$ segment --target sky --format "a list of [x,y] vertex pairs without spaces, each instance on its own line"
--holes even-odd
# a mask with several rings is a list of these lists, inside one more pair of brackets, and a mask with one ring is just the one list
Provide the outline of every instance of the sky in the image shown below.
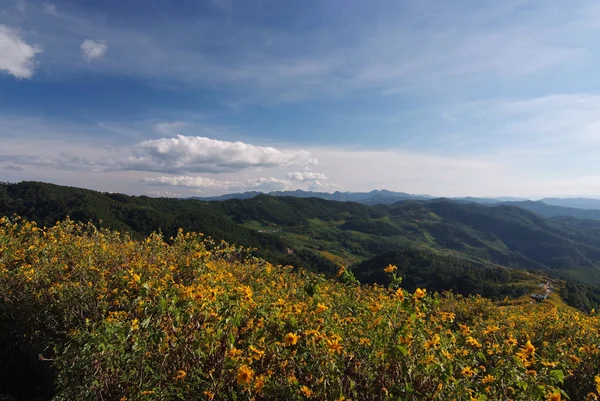
[[600,3],[595,0],[393,0],[176,0],[108,0],[64,1],[0,0],[0,181],[35,180],[112,192],[154,196],[209,196],[234,192],[302,189],[327,192],[383,189],[438,196],[516,196],[534,199],[549,196],[600,196]]

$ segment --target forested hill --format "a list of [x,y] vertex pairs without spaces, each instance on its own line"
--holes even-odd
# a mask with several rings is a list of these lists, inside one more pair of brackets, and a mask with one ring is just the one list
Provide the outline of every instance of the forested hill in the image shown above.
[[600,223],[589,220],[567,219],[548,219],[514,206],[487,206],[469,203],[459,203],[448,200],[406,201],[390,205],[367,206],[356,203],[328,201],[314,198],[274,197],[260,195],[252,199],[234,199],[220,202],[125,196],[35,182],[0,185],[0,215],[17,214],[45,225],[51,225],[69,215],[73,220],[100,222],[102,226],[129,231],[138,237],[160,229],[168,239],[181,228],[187,231],[197,231],[239,245],[258,248],[257,255],[276,263],[290,264],[325,272],[335,272],[339,265],[352,265],[384,253],[409,248],[443,253],[461,259],[475,266],[506,266],[529,269],[558,270],[571,273],[588,282],[600,283]]
[[258,232],[237,224],[208,202],[162,198],[139,197],[110,193],[104,193],[83,189],[36,182],[23,182],[15,184],[0,184],[0,216],[16,214],[22,217],[35,221],[41,225],[51,226],[69,216],[72,220],[84,222],[91,221],[101,227],[111,228],[130,233],[138,239],[160,230],[167,239],[177,234],[179,228],[189,231],[199,232],[218,240],[222,240],[242,246],[256,248],[256,255],[275,263],[306,267],[325,272],[334,272],[338,267],[333,262],[315,252],[308,250],[299,250],[290,254],[289,244],[274,236]]

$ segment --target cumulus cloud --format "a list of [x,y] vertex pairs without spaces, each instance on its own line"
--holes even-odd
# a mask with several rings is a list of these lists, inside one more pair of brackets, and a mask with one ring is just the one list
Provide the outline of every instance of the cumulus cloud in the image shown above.
[[104,40],[95,40],[87,39],[81,44],[82,56],[88,63],[94,60],[103,58],[108,50],[108,43]]
[[217,180],[210,178],[198,176],[160,176],[162,177],[145,178],[143,182],[153,185],[175,186],[184,187],[195,188],[199,190],[221,190],[225,191],[238,190],[261,190],[265,191],[286,189],[290,182],[274,178],[259,177],[259,178],[236,181]]
[[288,178],[293,181],[301,181],[303,182],[308,181],[312,181],[327,180],[327,176],[325,174],[313,172],[293,172],[287,174]]
[[204,173],[219,173],[240,171],[247,168],[270,167],[309,166],[317,163],[316,159],[309,152],[292,150],[281,150],[271,147],[257,146],[242,142],[233,142],[211,139],[206,137],[178,135],[174,138],[165,138],[144,141],[134,146],[133,151],[134,155],[121,160],[119,168],[132,170],[165,172],[175,174]]
[[0,70],[8,73],[17,78],[31,78],[35,72],[35,58],[36,54],[41,53],[41,49],[37,46],[26,43],[20,36],[19,32],[4,25],[0,24]]

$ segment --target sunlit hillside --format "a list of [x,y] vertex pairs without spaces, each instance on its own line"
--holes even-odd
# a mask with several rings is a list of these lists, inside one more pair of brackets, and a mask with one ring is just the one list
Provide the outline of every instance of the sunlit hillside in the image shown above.
[[0,393],[1,400],[28,399],[45,394],[55,400],[377,400],[523,400],[597,399],[600,392],[600,317],[588,315],[556,302],[499,306],[481,297],[464,298],[450,294],[434,295],[420,289],[408,294],[403,288],[394,265],[380,267],[390,278],[390,286],[358,286],[350,273],[342,269],[334,280],[286,266],[276,266],[252,256],[244,249],[214,241],[199,234],[182,233],[171,239],[153,235],[139,242],[115,231],[101,231],[92,226],[65,221],[47,229],[17,218],[0,219]]

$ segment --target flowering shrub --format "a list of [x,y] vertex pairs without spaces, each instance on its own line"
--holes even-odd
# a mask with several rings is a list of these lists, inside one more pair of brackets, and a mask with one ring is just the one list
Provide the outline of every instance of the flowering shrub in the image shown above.
[[14,319],[11,323],[27,341],[40,347],[40,357],[56,371],[55,400],[217,400],[229,399],[332,400],[525,400],[597,399],[600,391],[600,319],[564,306],[540,305],[499,306],[481,297],[464,298],[452,294],[432,295],[420,288],[411,294],[403,290],[393,266],[381,267],[394,276],[390,287],[370,287],[331,280],[287,266],[276,266],[252,257],[247,250],[208,239],[199,234],[181,232],[167,243],[157,234],[139,243],[116,231],[103,231],[67,220],[47,229],[17,218],[0,219],[0,317]]

